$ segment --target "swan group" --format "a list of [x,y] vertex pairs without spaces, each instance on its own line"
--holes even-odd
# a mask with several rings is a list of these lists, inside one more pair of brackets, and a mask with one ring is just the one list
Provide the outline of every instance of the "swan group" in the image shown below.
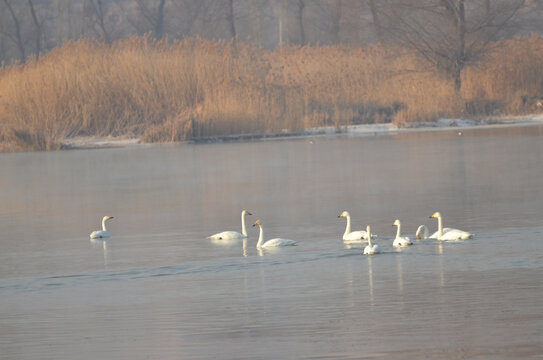
[[106,227],[106,221],[115,218],[112,216],[104,216],[102,220],[102,230],[98,230],[91,232],[90,237],[92,239],[105,238],[109,238],[110,234]]
[[[436,239],[440,241],[445,241],[462,240],[472,238],[472,234],[468,232],[452,228],[443,228],[442,217],[438,211],[429,217],[438,219],[438,230],[430,236],[427,225],[420,225],[417,230],[416,235],[416,239]],[[364,242],[368,241],[368,245],[364,249],[363,254],[377,254],[381,252],[380,245],[372,243],[372,238],[376,236],[371,233],[370,225],[367,225],[366,230],[351,231],[351,221],[349,211],[343,211],[337,218],[343,217],[347,219],[347,223],[343,237],[343,241],[347,243]],[[297,241],[281,238],[275,238],[264,242],[263,229],[260,220],[254,222],[253,227],[259,226],[259,237],[256,245],[257,249],[283,247],[296,245]],[[247,231],[245,221],[245,217],[253,214],[244,209],[241,213],[241,218],[242,232],[230,231],[225,231],[209,236],[208,239],[217,240],[247,239]],[[404,247],[414,244],[408,237],[401,236],[401,224],[399,219],[396,219],[392,225],[398,227],[393,243],[393,247]],[[102,230],[93,231],[90,235],[90,239],[109,238],[110,234],[106,227],[106,222],[114,217],[105,215],[102,219]]]

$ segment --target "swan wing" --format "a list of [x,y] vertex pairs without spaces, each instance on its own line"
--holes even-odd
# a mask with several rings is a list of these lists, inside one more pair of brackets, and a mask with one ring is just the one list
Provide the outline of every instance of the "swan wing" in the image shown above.
[[364,254],[377,254],[381,252],[380,246],[376,244],[372,246],[367,245],[364,249]]
[[90,235],[90,238],[94,239],[99,238],[103,238],[110,237],[110,235],[108,231],[98,230],[97,231],[93,231]]
[[343,240],[345,241],[352,242],[363,242],[367,241],[367,232],[362,230],[360,231],[354,231],[348,234],[343,236]]
[[[429,238],[433,239],[437,239],[438,233],[438,231],[436,231],[436,232],[432,234]],[[443,234],[444,234],[452,230],[456,230],[452,228],[450,228],[446,227],[448,228],[443,228]]]
[[393,246],[397,247],[401,247],[405,246],[412,245],[412,244],[411,240],[407,237],[398,237],[394,239]]
[[291,246],[296,245],[297,242],[292,240],[279,238],[275,238],[265,242],[262,246],[263,247],[268,248],[272,247],[276,247]]
[[234,231],[225,231],[209,236],[208,239],[213,240],[223,240],[240,239],[245,238],[247,237],[238,232]]
[[468,239],[472,237],[472,234],[468,232],[457,229],[450,229],[449,231],[445,232],[441,238],[441,240],[446,240],[450,241],[455,240],[463,240]]

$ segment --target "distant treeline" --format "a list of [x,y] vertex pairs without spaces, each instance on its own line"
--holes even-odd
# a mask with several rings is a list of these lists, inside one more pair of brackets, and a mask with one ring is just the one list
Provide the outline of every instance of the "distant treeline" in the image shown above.
[[21,64],[0,68],[0,151],[58,150],[63,139],[78,136],[121,136],[138,137],[147,142],[171,142],[210,136],[290,130],[295,131],[310,127],[392,122],[404,127],[415,121],[434,121],[439,117],[485,117],[497,115],[530,113],[542,110],[543,78],[543,37],[533,36],[497,41],[483,57],[462,69],[460,92],[447,74],[428,65],[417,53],[398,46],[375,45],[365,48],[345,45],[308,47],[290,46],[271,51],[235,41],[216,41],[189,39],[174,42],[137,37],[110,44],[87,40],[68,43],[40,58]]

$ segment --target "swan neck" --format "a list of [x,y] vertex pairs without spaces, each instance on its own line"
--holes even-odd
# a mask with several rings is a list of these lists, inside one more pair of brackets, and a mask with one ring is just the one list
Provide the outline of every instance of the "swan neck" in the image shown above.
[[261,247],[263,240],[263,229],[261,225],[259,225],[260,230],[259,231],[259,237],[256,247],[259,248]]
[[351,222],[350,215],[348,215],[346,216],[347,222],[345,231],[344,236],[348,235],[351,231]]
[[242,212],[241,217],[242,233],[245,237],[247,236],[247,232],[245,222],[245,214],[246,213]]
[[372,246],[371,235],[371,231],[369,227],[367,229],[368,244],[371,249],[373,245]]
[[398,223],[397,228],[396,238],[399,238],[400,237],[401,229],[401,225],[399,224]]
[[107,217],[106,219],[105,217],[102,221],[102,229],[103,231],[107,231],[106,224]]
[[443,235],[442,220],[441,216],[438,216],[438,239],[441,239]]

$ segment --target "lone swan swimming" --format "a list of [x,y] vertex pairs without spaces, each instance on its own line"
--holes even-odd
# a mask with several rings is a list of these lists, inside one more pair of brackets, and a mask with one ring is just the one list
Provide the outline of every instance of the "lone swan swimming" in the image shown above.
[[110,219],[113,219],[113,216],[104,216],[102,220],[102,230],[93,231],[90,235],[91,240],[92,239],[103,238],[109,238],[110,236],[110,234],[106,227],[106,221]]
[[264,242],[263,237],[263,230],[259,220],[257,220],[253,225],[253,227],[258,226],[260,227],[260,230],[259,239],[256,246],[258,248],[271,248],[278,247],[291,246],[296,245],[296,241],[280,238],[275,238]]
[[242,231],[241,233],[234,231],[225,231],[209,236],[208,239],[213,240],[227,240],[240,239],[247,238],[247,234],[245,222],[245,216],[248,215],[252,215],[251,213],[245,210],[244,209],[241,213],[241,219]]

